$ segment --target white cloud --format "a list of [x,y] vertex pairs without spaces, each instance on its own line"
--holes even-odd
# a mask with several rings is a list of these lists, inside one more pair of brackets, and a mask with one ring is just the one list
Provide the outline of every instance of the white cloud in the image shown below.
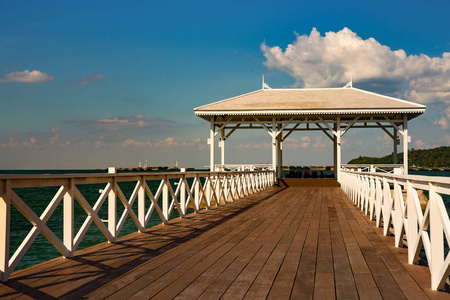
[[152,147],[152,143],[149,141],[145,142],[141,142],[130,139],[126,139],[122,144],[122,146],[127,147],[131,146],[140,147]]
[[94,143],[94,147],[96,148],[107,147],[108,145],[109,144],[102,141],[95,141]]
[[0,146],[0,147],[5,148],[15,148],[19,146],[19,142],[13,139],[14,138],[10,138],[9,137],[8,142],[1,143]]
[[442,129],[446,130],[450,128],[450,106],[448,106],[445,110],[441,112],[441,117],[438,121],[438,119],[435,120],[433,124],[436,125],[440,126]]
[[314,148],[324,148],[329,147],[331,146],[331,142],[327,137],[326,141],[323,140],[323,136],[316,136],[315,141],[315,143],[313,145]]
[[198,151],[202,151],[206,149],[206,142],[204,142],[199,138],[197,138],[186,142],[182,142],[180,145],[180,146],[185,147],[197,147]]
[[115,130],[132,129],[145,128],[166,127],[170,124],[176,122],[158,117],[141,115],[136,115],[134,116],[121,116],[110,118],[95,120],[89,120],[78,118],[67,119],[64,121],[71,123],[78,124],[84,127],[92,128],[96,129]]
[[414,141],[414,144],[416,148],[421,149],[428,148],[428,146],[420,139],[418,139]]
[[106,74],[98,73],[97,74],[93,74],[85,75],[80,78],[77,78],[71,81],[81,85],[85,85],[92,82],[96,82],[101,80],[106,77]]
[[378,144],[385,145],[392,145],[393,143],[393,142],[392,138],[385,133],[383,136],[379,136],[375,139],[380,143]]
[[450,145],[450,135],[445,135],[439,140],[439,144],[442,145]]
[[147,141],[139,141],[132,139],[127,139],[124,141],[109,141],[102,137],[93,142],[93,146],[96,148],[105,147],[112,147],[116,148],[119,147],[132,148],[130,147],[144,148],[163,149],[163,151],[167,151],[164,149],[185,148],[197,148],[198,151],[202,151],[206,149],[206,143],[199,138],[194,139],[187,141],[180,142],[176,140],[172,137],[168,137],[164,139],[155,142]]
[[23,143],[24,146],[31,146],[36,144],[36,139],[34,138],[30,138],[30,140]]
[[57,134],[51,138],[50,143],[50,144],[54,144],[58,142],[59,138],[59,135]]
[[54,80],[54,77],[36,70],[31,71],[27,70],[20,72],[12,72],[4,75],[0,77],[0,83],[18,82],[31,83],[43,83]]
[[164,140],[156,142],[154,145],[154,147],[158,148],[161,147],[174,147],[178,146],[178,142],[172,137],[169,137]]
[[440,102],[450,103],[450,53],[443,53],[442,57],[430,57],[424,54],[416,55],[407,55],[403,49],[393,51],[387,46],[381,44],[373,38],[363,39],[346,27],[339,32],[328,32],[323,36],[314,28],[309,35],[297,35],[296,40],[287,46],[284,51],[278,46],[270,47],[263,43],[261,49],[267,60],[263,63],[266,67],[279,70],[288,74],[296,80],[294,86],[301,87],[336,87],[343,86],[353,76],[354,82],[361,84],[372,86],[376,89],[391,89],[390,92],[414,101],[425,103]]
[[301,148],[308,148],[311,142],[311,138],[308,136],[302,136],[300,140],[293,138],[288,138],[284,141],[287,143],[283,144],[283,147],[285,144],[286,148],[298,149]]
[[153,146],[156,148],[160,148],[167,147],[171,148],[172,147],[196,147],[200,150],[202,150],[206,148],[205,143],[202,142],[200,138],[198,138],[188,141],[182,142],[178,142],[172,137],[167,137],[169,138],[155,142]]
[[235,148],[237,150],[242,150],[259,149],[270,149],[271,147],[270,143],[265,143],[251,144],[253,143],[244,144],[240,143],[242,144],[238,144]]
[[146,99],[142,97],[138,97],[124,96],[123,99],[124,100],[128,102],[141,102],[146,100]]
[[9,137],[8,142],[0,143],[0,148],[7,148],[11,149],[22,148],[28,148],[33,147],[37,144],[37,140],[35,138],[31,138],[27,141],[23,142],[20,142],[14,139],[14,138],[10,138]]
[[449,127],[449,122],[447,118],[443,116],[438,120],[435,120],[433,124],[436,125],[440,126],[443,129],[448,129]]

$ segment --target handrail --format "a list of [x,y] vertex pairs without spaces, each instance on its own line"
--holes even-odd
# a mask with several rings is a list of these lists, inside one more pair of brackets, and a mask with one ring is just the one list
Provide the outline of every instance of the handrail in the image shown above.
[[382,172],[389,173],[394,173],[397,168],[403,175],[404,171],[403,169],[404,165],[402,164],[343,164],[342,163],[341,168],[346,169],[352,169],[364,172],[366,171],[369,172],[376,172],[377,170]]
[[[41,232],[64,257],[72,257],[87,231],[90,225],[94,222],[106,238],[108,242],[115,243],[127,218],[131,217],[139,232],[145,231],[152,215],[156,212],[158,216],[164,224],[169,224],[171,213],[175,209],[181,217],[185,216],[189,206],[197,213],[203,204],[208,208],[214,205],[222,205],[268,188],[274,185],[275,178],[274,171],[211,172],[202,171],[196,172],[140,173],[67,174],[49,175],[0,175],[0,281],[6,281],[38,235]],[[27,205],[26,200],[21,199],[14,189],[34,187],[53,187],[60,187],[40,216]],[[11,204],[34,226],[10,258],[10,232],[15,229],[10,227],[11,209]],[[63,239],[58,238],[52,230],[46,224],[59,205],[63,205]],[[87,184],[104,184],[99,196],[94,205],[90,204],[77,186]],[[74,227],[74,204],[76,200],[88,215],[77,233]],[[127,198],[119,186],[120,182],[136,182],[132,194]],[[152,192],[147,182],[155,179],[159,186],[156,192]],[[99,216],[99,211],[103,206],[107,206],[107,219],[103,220]],[[119,199],[125,209],[119,219],[117,204]],[[137,198],[137,214],[132,206]],[[169,179],[178,180],[173,186]]]
[[[424,248],[431,275],[431,289],[436,290],[442,289],[450,273],[450,251],[444,249],[444,238],[450,242],[450,222],[448,213],[441,195],[450,195],[450,178],[437,176],[397,175],[382,173],[341,170],[340,182],[344,190],[349,196],[364,212],[370,216],[370,220],[375,220],[377,228],[382,225],[384,236],[393,231],[395,238],[395,246],[400,247],[404,242],[408,247],[408,263],[413,264],[418,261],[420,251]],[[426,190],[429,194],[429,199],[424,210],[421,206],[417,190]],[[406,192],[406,202],[404,198],[404,192]]]

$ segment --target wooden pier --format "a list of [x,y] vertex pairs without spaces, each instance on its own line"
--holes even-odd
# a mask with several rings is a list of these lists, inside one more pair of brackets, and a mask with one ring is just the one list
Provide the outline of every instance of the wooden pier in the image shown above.
[[116,244],[103,243],[77,252],[71,259],[59,258],[13,273],[7,282],[0,284],[0,298],[71,299],[91,298],[96,299],[146,299],[150,298],[161,299],[243,299],[309,299],[383,299],[450,299],[450,294],[431,290],[429,267],[407,264],[407,249],[393,247],[393,237],[383,235],[382,229],[376,227],[339,187],[304,186],[274,187],[246,197],[230,204],[206,210],[147,229],[145,233],[136,233],[118,239]]

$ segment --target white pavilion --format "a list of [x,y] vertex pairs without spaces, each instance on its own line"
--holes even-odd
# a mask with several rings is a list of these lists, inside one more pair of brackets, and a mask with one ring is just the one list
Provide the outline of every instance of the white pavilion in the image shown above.
[[333,141],[334,149],[334,162],[335,176],[339,181],[339,171],[341,167],[341,138],[349,129],[362,128],[381,128],[393,141],[394,163],[396,165],[397,147],[400,143],[399,133],[403,142],[403,171],[406,175],[408,171],[408,145],[410,138],[408,131],[408,122],[425,112],[425,106],[415,103],[374,93],[351,87],[343,88],[303,89],[269,89],[265,88],[252,92],[202,106],[194,109],[195,114],[210,123],[210,133],[208,141],[210,148],[210,170],[215,172],[215,138],[219,134],[219,146],[221,150],[221,165],[225,165],[225,143],[232,133],[239,129],[260,128],[266,130],[272,139],[272,167],[277,173],[277,178],[281,178],[283,157],[282,144],[290,134],[296,131],[305,131],[320,130]]

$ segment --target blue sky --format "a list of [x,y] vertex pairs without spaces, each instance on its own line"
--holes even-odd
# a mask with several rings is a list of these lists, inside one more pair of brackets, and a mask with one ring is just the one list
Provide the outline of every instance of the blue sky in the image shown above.
[[[353,86],[426,104],[427,113],[411,123],[412,147],[423,148],[450,144],[450,53],[450,26],[448,1],[436,1],[425,4],[421,1],[378,1],[376,5],[360,1],[324,1],[319,3],[311,1],[230,1],[217,3],[213,1],[0,1],[0,102],[4,110],[0,122],[0,169],[133,167],[147,159],[150,165],[172,165],[177,159],[181,166],[198,167],[208,164],[206,141],[209,125],[194,115],[193,108],[222,99],[259,89],[263,73],[271,88],[294,87],[341,87],[347,80],[350,67],[355,75]],[[332,164],[331,146],[324,136],[308,133],[295,135],[285,146],[285,164]],[[270,138],[264,131],[234,134],[227,142],[227,159],[229,163],[266,162],[270,160]],[[386,155],[393,149],[381,130],[360,130],[347,133],[343,153],[343,162],[360,155]],[[341,50],[349,45],[362,47],[346,57]],[[289,46],[294,49],[292,55],[284,50]],[[304,58],[313,54],[316,59],[309,61]],[[289,61],[289,66],[282,65],[282,61]],[[323,75],[335,71],[335,76]]]

